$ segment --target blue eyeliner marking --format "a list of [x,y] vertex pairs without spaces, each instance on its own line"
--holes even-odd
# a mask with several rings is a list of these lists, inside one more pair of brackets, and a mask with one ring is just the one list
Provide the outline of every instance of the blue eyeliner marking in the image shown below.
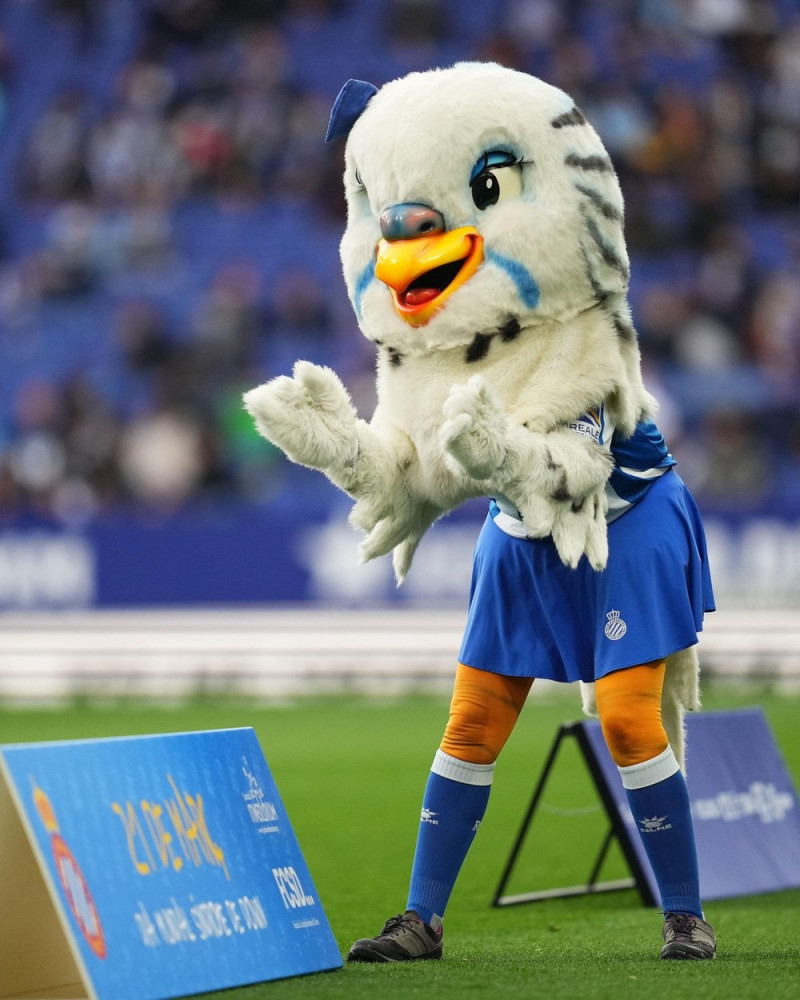
[[511,166],[519,162],[512,152],[498,149],[489,151],[483,154],[474,166],[471,172],[469,185],[471,185],[481,173],[492,168],[500,167]]
[[370,260],[363,270],[358,276],[356,280],[354,292],[354,307],[358,320],[361,321],[361,301],[364,294],[374,277],[375,264],[374,260]]
[[505,271],[514,283],[523,302],[528,308],[536,308],[540,297],[540,290],[531,273],[519,262],[501,255],[493,251],[485,251],[486,260]]

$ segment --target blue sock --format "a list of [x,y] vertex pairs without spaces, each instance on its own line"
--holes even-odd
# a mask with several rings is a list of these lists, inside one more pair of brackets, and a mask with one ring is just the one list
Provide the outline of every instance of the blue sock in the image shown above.
[[684,777],[672,750],[669,746],[664,752],[651,760],[635,765],[619,768],[632,814],[658,886],[664,912],[687,912],[702,918],[697,857],[689,799]]
[[463,762],[439,750],[435,757],[426,787],[410,883],[407,909],[416,911],[426,923],[437,926],[443,916],[456,879],[486,810],[495,764],[481,765]]

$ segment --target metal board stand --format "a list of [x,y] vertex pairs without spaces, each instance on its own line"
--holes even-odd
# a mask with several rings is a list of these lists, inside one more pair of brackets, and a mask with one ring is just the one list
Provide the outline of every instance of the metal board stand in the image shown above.
[[[560,726],[538,781],[496,890],[492,906],[501,907],[545,900],[637,888],[645,906],[657,905],[647,878],[632,844],[629,831],[624,822],[608,785],[606,777],[597,760],[594,748],[587,737],[584,722],[570,722]],[[585,882],[571,886],[513,894],[507,894],[507,888],[533,821],[563,742],[567,737],[575,740],[592,778],[609,822],[609,828]],[[613,840],[618,842],[632,875],[627,878],[614,880],[598,881]]]

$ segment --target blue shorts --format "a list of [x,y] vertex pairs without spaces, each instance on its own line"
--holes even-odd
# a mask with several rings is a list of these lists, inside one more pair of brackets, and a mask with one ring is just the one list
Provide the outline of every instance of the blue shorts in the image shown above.
[[705,612],[715,608],[702,521],[692,495],[673,469],[652,483],[642,500],[608,526],[609,558],[605,571],[595,572],[584,557],[575,570],[562,564],[551,538],[532,540],[510,537],[487,516],[476,545],[468,618],[459,658],[467,666],[506,675],[545,678],[561,682],[592,681],[613,671],[660,659],[696,643]]

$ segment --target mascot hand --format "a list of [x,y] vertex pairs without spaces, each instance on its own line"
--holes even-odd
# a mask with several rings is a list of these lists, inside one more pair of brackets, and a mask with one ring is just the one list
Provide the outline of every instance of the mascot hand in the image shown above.
[[605,568],[608,557],[608,543],[605,516],[607,508],[607,501],[604,488],[578,502],[559,503],[551,534],[561,559],[566,565],[575,568],[584,552],[593,569],[600,571]]
[[500,403],[483,377],[475,375],[465,384],[452,386],[443,408],[445,420],[440,432],[440,443],[451,471],[458,475],[466,474],[474,479],[481,480],[488,479],[504,462],[507,450],[508,420],[502,410]]
[[562,563],[575,569],[584,553],[593,568],[598,571],[604,569],[608,558],[608,544],[605,517],[607,502],[604,489],[598,491],[578,501],[569,500],[563,501],[540,495],[528,496],[519,507],[522,518],[530,537],[541,538],[551,535]]
[[443,512],[439,507],[412,498],[406,490],[396,490],[389,501],[381,502],[375,494],[364,496],[354,505],[349,517],[350,524],[368,534],[359,547],[360,561],[365,562],[394,550],[393,557],[395,577],[398,585],[404,580],[420,540],[429,527]]
[[579,437],[568,429],[560,429],[544,434],[530,431],[522,425],[511,424],[506,457],[503,464],[491,478],[496,490],[515,504],[531,538],[551,535],[564,564],[574,568],[584,553],[597,571],[605,567],[608,555],[605,515],[607,508],[605,484],[612,467],[610,454],[593,442]]
[[299,464],[322,471],[336,485],[356,500],[349,522],[367,534],[359,550],[363,562],[395,550],[395,573],[400,583],[404,578],[421,536],[443,511],[413,494],[406,476],[416,460],[413,446],[405,434],[384,419],[373,426],[359,419],[345,387],[331,369],[300,361],[295,364],[292,377],[279,377],[246,393],[243,401],[262,435],[284,451],[288,457]]
[[357,415],[344,386],[332,370],[299,360],[293,368],[293,377],[281,376],[251,390],[244,395],[244,405],[253,418],[260,433],[298,464],[332,473],[332,477],[352,465],[358,452]]

